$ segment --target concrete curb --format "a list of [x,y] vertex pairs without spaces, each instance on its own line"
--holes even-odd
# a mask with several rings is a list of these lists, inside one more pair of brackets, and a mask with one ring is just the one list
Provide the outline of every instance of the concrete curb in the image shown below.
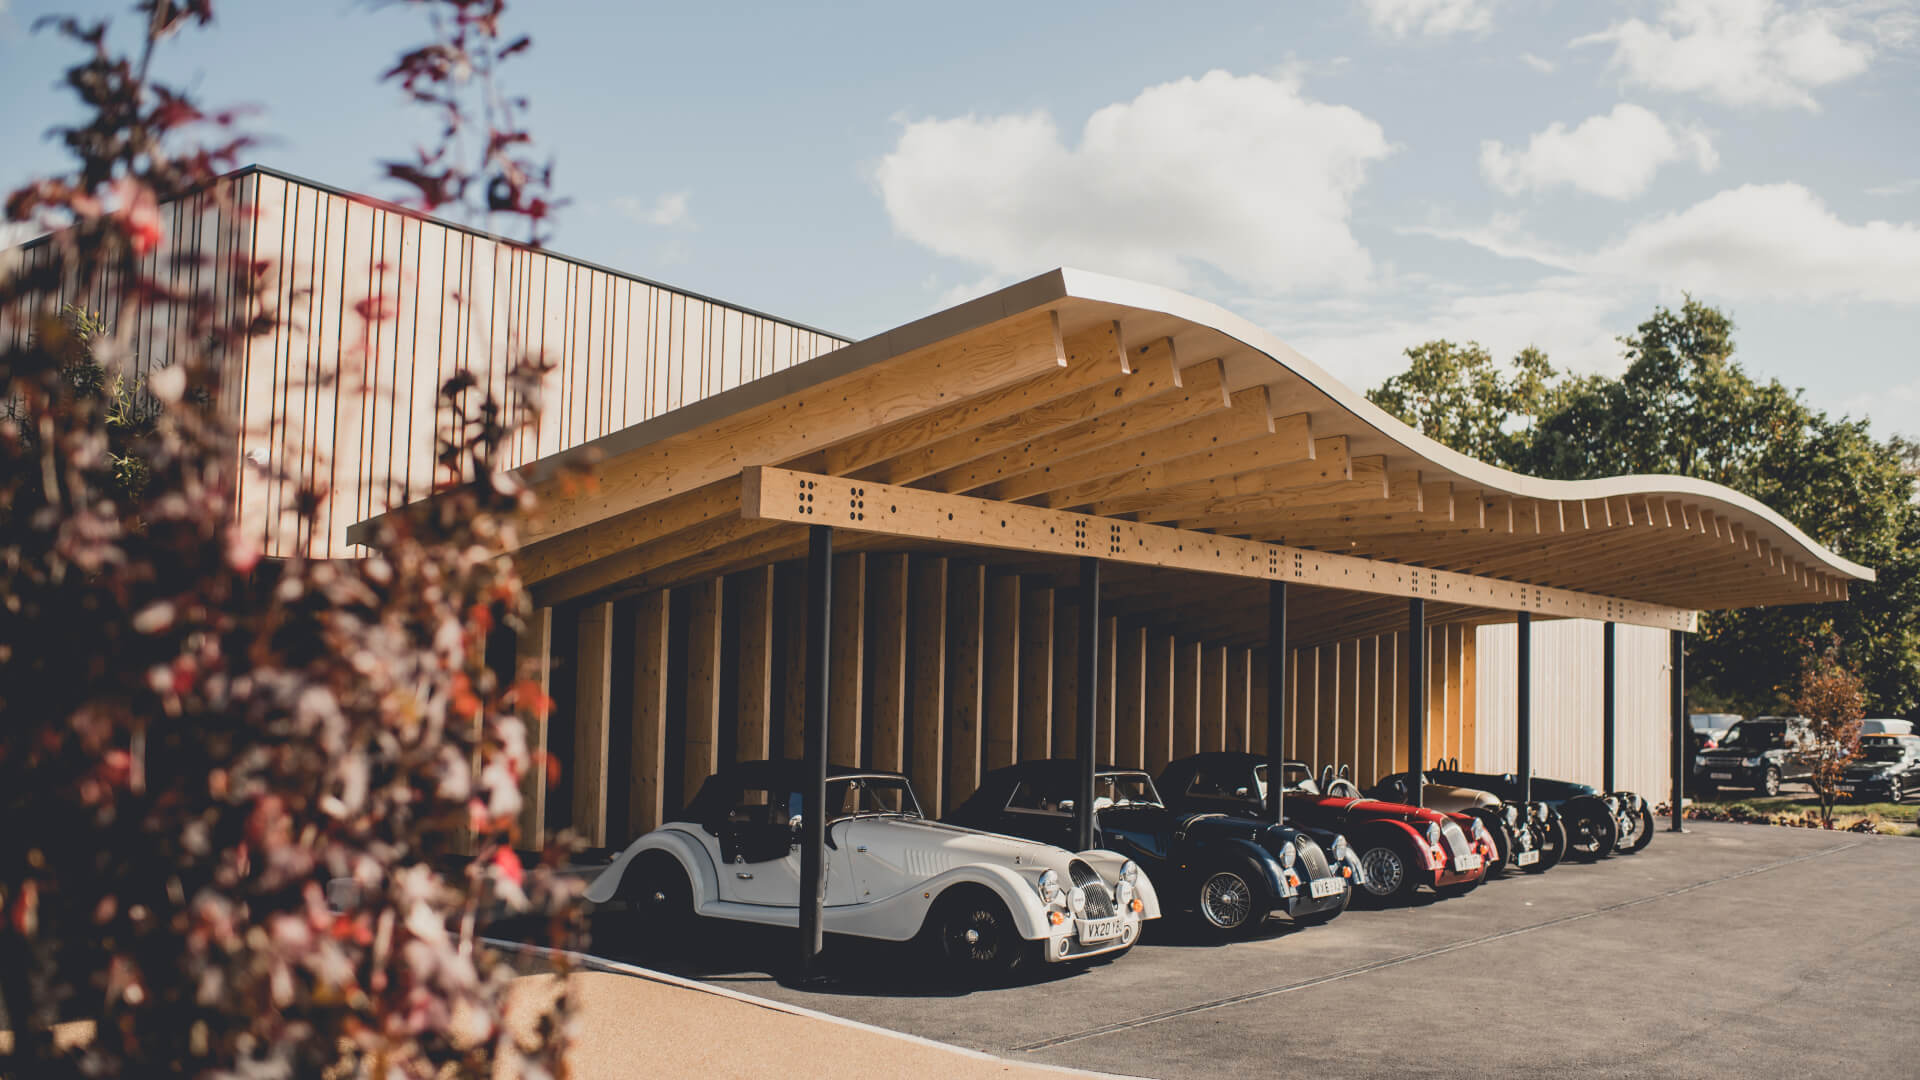
[[499,939],[482,937],[482,941],[490,947],[513,953],[551,958],[564,957],[581,968],[633,977],[727,999],[776,1012],[887,1037],[1000,1065],[1057,1073],[1063,1076],[1101,1080],[1146,1080],[1138,1076],[1088,1071],[1034,1061],[1016,1061],[985,1052],[857,1021],[628,963],[604,959],[591,954]]

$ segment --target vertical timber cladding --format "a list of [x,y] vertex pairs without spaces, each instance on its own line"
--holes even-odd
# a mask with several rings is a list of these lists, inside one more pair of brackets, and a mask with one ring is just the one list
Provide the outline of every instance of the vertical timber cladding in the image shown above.
[[[1604,624],[1585,620],[1535,621],[1532,632],[1534,658],[1532,759],[1535,775],[1600,785],[1604,778],[1601,712],[1604,695]],[[1669,771],[1669,642],[1665,631],[1621,625],[1616,628],[1617,658],[1616,786],[1652,797],[1667,790]],[[1510,771],[1516,763],[1515,706],[1516,636],[1513,624],[1479,626],[1476,683],[1480,718],[1475,735],[1480,763],[1486,771]]]
[[[517,467],[840,347],[846,341],[793,324],[260,168],[249,168],[220,181],[220,189],[176,199],[161,208],[163,238],[140,267],[166,291],[210,291],[224,307],[222,317],[275,316],[275,330],[224,355],[217,396],[223,416],[239,429],[238,453],[277,465],[271,472],[239,474],[240,519],[260,533],[266,555],[347,556],[346,526],[426,495],[433,483],[434,403],[445,380],[463,370],[510,407],[515,403],[508,372],[521,357],[540,352],[554,365],[541,386],[548,409],[506,447],[504,465]],[[108,279],[91,295],[49,294],[32,306],[41,314],[56,315],[64,302],[98,311],[128,341],[136,376],[170,365],[186,343],[183,319],[162,299],[127,312],[106,307],[119,288]],[[311,483],[331,493],[310,536],[281,513],[296,488]],[[0,270],[37,265],[52,249],[42,242],[0,254]],[[0,343],[15,344],[33,329],[26,312],[0,310]],[[261,266],[259,293],[249,301],[236,266]]]
[[[551,612],[568,632],[554,635],[561,710],[552,743],[565,810],[552,827],[573,826],[591,845],[618,845],[666,820],[720,763],[794,752],[804,691],[804,638],[796,633],[806,600],[799,564],[780,564],[615,601],[572,605]],[[929,813],[940,814],[976,790],[982,772],[1017,759],[1069,753],[1079,687],[1060,676],[1078,642],[1070,586],[940,555],[844,552],[836,557],[830,743],[836,763],[907,772]],[[1101,761],[1158,772],[1170,759],[1201,750],[1264,748],[1267,653],[1245,645],[1198,640],[1130,619],[1105,617],[1096,738]],[[1348,766],[1362,787],[1406,766],[1401,634],[1387,634],[1292,650],[1290,754],[1315,766]],[[1430,629],[1433,693],[1427,719],[1430,753],[1476,763],[1471,685],[1476,637],[1471,627],[1438,624]]]

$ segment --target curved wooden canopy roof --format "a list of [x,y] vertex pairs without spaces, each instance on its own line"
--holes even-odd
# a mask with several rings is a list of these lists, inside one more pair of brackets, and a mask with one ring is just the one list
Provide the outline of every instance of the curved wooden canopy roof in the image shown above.
[[[812,522],[850,528],[842,546],[897,550],[975,545],[1031,570],[1061,566],[1060,555],[1097,554],[1128,564],[1108,580],[1117,604],[1227,638],[1258,639],[1263,629],[1246,577],[1293,577],[1330,590],[1307,606],[1347,629],[1394,623],[1405,611],[1384,596],[1433,595],[1441,618],[1472,619],[1519,610],[1687,627],[1695,610],[1845,599],[1847,583],[1874,573],[1824,548],[1757,500],[1719,485],[1677,476],[1633,476],[1574,482],[1525,477],[1464,456],[1410,429],[1264,330],[1210,303],[1159,288],[1063,268],[609,435],[565,456],[597,459],[598,487],[570,493],[551,458],[524,469],[544,498],[523,532],[521,571],[545,603],[654,588],[799,555]],[[1166,573],[1211,570],[1225,577],[1169,588]],[[374,536],[370,521],[354,527],[353,540]]]

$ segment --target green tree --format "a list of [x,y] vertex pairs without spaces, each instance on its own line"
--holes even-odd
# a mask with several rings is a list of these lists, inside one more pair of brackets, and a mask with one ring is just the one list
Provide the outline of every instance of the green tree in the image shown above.
[[1367,393],[1369,399],[1433,439],[1482,460],[1505,462],[1524,454],[1531,426],[1553,398],[1556,374],[1543,351],[1528,346],[1505,371],[1477,341],[1460,345],[1444,340],[1435,340],[1407,349],[1408,368]]
[[[1842,637],[1846,666],[1865,673],[1868,706],[1885,714],[1905,714],[1920,709],[1920,509],[1915,506],[1911,443],[1876,441],[1864,421],[1828,416],[1778,381],[1757,382],[1736,361],[1733,323],[1716,308],[1689,298],[1678,311],[1660,307],[1622,342],[1628,367],[1620,377],[1554,375],[1542,356],[1539,385],[1517,391],[1470,357],[1448,363],[1453,347],[1441,341],[1408,351],[1427,361],[1385,383],[1369,397],[1454,448],[1519,471],[1560,480],[1631,474],[1678,474],[1706,479],[1748,494],[1768,505],[1826,547],[1878,571],[1878,582],[1853,586],[1850,602],[1709,613],[1689,646],[1689,669],[1701,693],[1746,712],[1783,708],[1802,641]],[[1455,410],[1458,420],[1426,415],[1434,409]]]

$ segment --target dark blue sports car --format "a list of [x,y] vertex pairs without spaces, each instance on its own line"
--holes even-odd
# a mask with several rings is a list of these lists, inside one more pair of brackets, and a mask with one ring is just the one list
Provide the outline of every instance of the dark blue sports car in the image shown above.
[[[1272,913],[1281,913],[1300,923],[1327,922],[1345,910],[1361,877],[1360,864],[1342,836],[1217,812],[1180,812],[1167,809],[1147,772],[1104,766],[1096,772],[1095,847],[1120,853],[1135,861],[1152,881],[1164,907],[1191,915],[1193,923],[1207,933],[1224,936],[1256,926]],[[1072,842],[1079,780],[1078,763],[1064,758],[1024,762],[988,773],[978,791],[942,819],[953,824],[1056,844]]]

